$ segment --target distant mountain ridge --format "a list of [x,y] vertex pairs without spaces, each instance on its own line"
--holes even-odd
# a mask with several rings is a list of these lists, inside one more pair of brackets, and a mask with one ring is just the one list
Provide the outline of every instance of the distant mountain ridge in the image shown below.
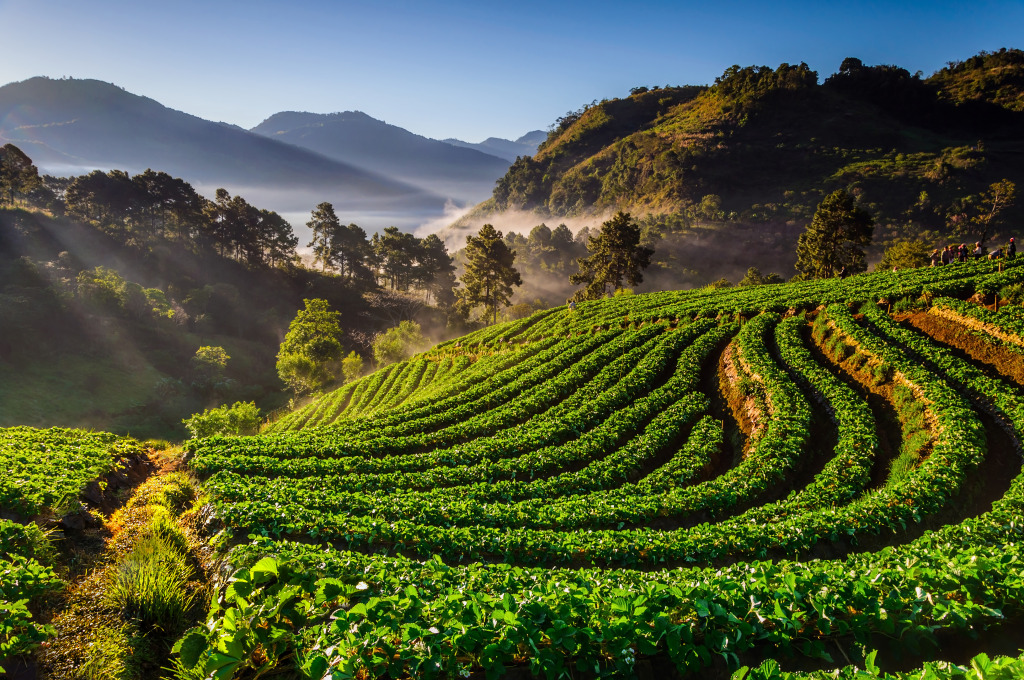
[[313,151],[379,174],[397,179],[460,202],[477,202],[487,197],[493,189],[495,180],[505,173],[511,161],[474,148],[468,148],[428,138],[371,117],[363,112],[353,111],[325,114],[289,111],[276,113],[252,129],[254,133]]
[[471,143],[453,138],[448,138],[441,141],[454,145],[474,149],[504,158],[510,162],[514,161],[519,157],[535,155],[538,147],[547,137],[547,132],[540,130],[534,130],[513,141],[501,138],[490,137],[479,143]]
[[395,224],[407,230],[443,215],[449,199],[463,204],[480,202],[492,193],[495,180],[506,172],[511,161],[494,154],[423,137],[356,111],[334,114],[284,112],[273,115],[251,131],[231,124],[210,121],[166,107],[154,100],[100,80],[36,78],[0,86],[0,144],[10,142],[22,148],[45,174],[80,175],[95,169],[122,169],[134,174],[150,168],[181,177],[209,196],[220,186],[261,206],[289,215],[296,227],[316,204],[329,200],[344,219],[373,227]]
[[220,185],[247,196],[266,191],[277,211],[308,210],[320,200],[333,200],[354,211],[374,211],[386,205],[390,211],[420,213],[441,211],[445,199],[422,189],[286,143],[257,135],[236,126],[208,121],[167,107],[149,98],[136,95],[114,85],[97,80],[53,79],[40,77],[0,87],[0,139],[21,147],[45,173],[80,174],[92,169],[122,169],[137,173],[149,167],[179,176],[209,192]]

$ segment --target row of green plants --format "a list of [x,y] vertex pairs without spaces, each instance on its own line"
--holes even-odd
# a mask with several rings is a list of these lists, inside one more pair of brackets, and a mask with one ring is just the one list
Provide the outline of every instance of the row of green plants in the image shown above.
[[499,678],[507,665],[528,664],[533,673],[555,678],[572,670],[611,676],[631,675],[639,658],[666,654],[681,672],[701,673],[718,660],[738,667],[743,654],[755,650],[776,657],[807,655],[831,661],[841,653],[864,664],[873,645],[888,638],[905,651],[935,652],[938,631],[971,635],[1019,616],[1024,584],[1021,568],[1020,526],[1012,521],[1022,501],[1018,484],[1013,495],[984,517],[946,528],[901,547],[852,555],[844,560],[803,562],[746,562],[723,568],[662,571],[531,569],[502,564],[447,565],[436,557],[423,561],[334,550],[327,547],[256,539],[232,552],[235,563],[252,566],[236,573],[208,628],[195,629],[186,640],[191,664],[210,672],[231,663],[233,669],[254,665],[254,650],[268,640],[276,643],[270,656],[275,663],[287,656],[310,677],[446,677],[477,671]]
[[987,412],[1019,443],[1024,440],[1024,389],[1001,378],[993,377],[980,368],[962,359],[951,350],[937,345],[925,336],[901,326],[877,308],[867,307],[865,317],[877,333],[901,348],[910,356],[937,373],[941,374],[961,392],[969,397],[980,408]]
[[[434,531],[410,521],[393,520],[398,515],[417,517],[416,503],[409,503],[403,512],[388,513],[382,504],[353,505],[350,497],[341,515],[329,496],[303,508],[287,502],[288,484],[281,484],[277,495],[262,501],[241,501],[224,509],[224,520],[236,528],[257,530],[280,536],[310,533],[354,546],[395,545],[425,553],[437,552],[461,560],[499,555],[519,561],[571,559],[610,560],[614,563],[644,563],[648,555],[655,560],[718,556],[751,550],[755,545],[764,550],[776,546],[808,548],[821,538],[862,531],[897,530],[931,512],[941,509],[956,491],[969,463],[979,457],[978,420],[972,413],[967,417],[954,405],[936,410],[940,425],[950,424],[944,433],[956,430],[970,434],[973,427],[975,448],[949,446],[949,454],[940,448],[906,483],[871,495],[861,502],[827,513],[804,513],[778,526],[779,539],[774,538],[775,532],[744,536],[744,522],[724,522],[711,530],[699,526],[683,537],[638,530],[620,535],[595,532],[584,536],[559,532],[493,531],[475,525]],[[640,499],[636,501],[617,519],[638,522],[672,514],[688,495],[700,498],[699,486],[653,500],[657,511],[652,513]],[[433,516],[432,521],[441,524],[452,523],[457,513],[456,499],[445,496],[439,505],[447,516]],[[650,546],[642,555],[618,555],[625,542],[643,542]],[[740,473],[715,480],[715,485],[756,483]],[[949,385],[914,386],[923,393],[949,396]],[[598,496],[578,505],[601,517],[602,500]],[[746,350],[755,357],[765,338],[762,329],[761,343],[752,342]],[[769,375],[769,363],[756,363],[759,376]],[[756,445],[784,446],[762,435]],[[746,328],[754,329],[774,321],[769,314],[763,324],[750,322]],[[734,488],[722,496],[732,503],[738,502]],[[777,384],[785,385],[786,375],[777,371]],[[805,442],[807,417],[805,412],[801,433]],[[786,404],[786,413],[799,413],[790,402]],[[562,528],[576,526],[569,515]],[[350,512],[367,512],[363,517],[349,516]],[[831,309],[831,317],[842,314],[840,309]],[[739,337],[758,337],[751,330]],[[513,511],[503,517],[528,514]],[[244,486],[239,496],[251,493]],[[470,524],[475,515],[470,514],[465,524]],[[421,517],[432,509],[418,511]],[[428,500],[416,495],[416,501]]]
[[[523,360],[546,347],[536,343],[523,347],[515,346],[514,350],[489,353],[477,359],[466,353],[440,353],[436,348],[431,354],[431,360],[439,363],[432,382],[421,387],[419,401],[424,402],[428,399],[440,400],[451,396],[461,389],[466,389],[500,371]],[[349,422],[345,420],[339,420],[350,403],[352,394],[370,375],[325,395],[302,409],[298,409],[268,428],[266,432],[285,431],[335,424],[342,426]],[[440,394],[445,385],[448,389]]]
[[53,549],[47,536],[34,524],[20,524],[0,518],[0,673],[4,673],[5,660],[27,653],[54,634],[52,626],[40,622],[33,616],[32,605],[37,604],[49,594],[61,589],[64,585],[52,568]]
[[[252,473],[257,465],[268,474],[334,473],[329,482],[338,487],[364,491],[382,488],[427,488],[519,477],[527,479],[537,476],[541,470],[519,459],[532,451],[542,458],[548,458],[547,468],[555,467],[562,445],[576,438],[589,427],[597,426],[620,406],[627,404],[659,377],[673,357],[696,333],[698,326],[689,333],[635,337],[628,343],[628,336],[617,339],[572,368],[537,396],[539,409],[544,398],[558,397],[549,408],[523,426],[504,429],[492,435],[452,447],[414,456],[402,455],[373,459],[351,459],[261,460],[258,456],[234,455],[222,469]],[[595,369],[600,369],[591,381],[583,379]],[[647,339],[645,343],[629,348],[637,339]]]
[[[565,423],[555,419],[551,407],[579,402],[585,392],[579,389],[617,357],[619,367],[628,366],[622,357],[632,352],[631,358],[638,360],[658,343],[657,333],[652,330],[623,335],[609,334],[600,339],[612,342],[585,344],[582,353],[568,351],[553,364],[558,368],[538,376],[531,372],[507,384],[496,381],[492,392],[484,395],[485,405],[478,400],[456,410],[467,412],[465,421],[449,424],[450,412],[413,420],[420,428],[419,433],[403,438],[396,437],[396,428],[387,427],[366,432],[366,439],[351,441],[342,433],[330,430],[279,435],[274,438],[289,447],[283,451],[252,450],[247,441],[235,441],[236,449],[197,448],[193,465],[201,470],[224,465],[225,459],[245,465],[261,462],[254,457],[266,455],[284,463],[296,458],[307,447],[315,444],[317,457],[333,459],[331,465],[335,472],[377,472],[422,471],[441,465],[473,462],[473,440],[504,431],[508,447],[524,450],[519,440],[528,432],[541,431],[539,435],[554,444],[568,436]],[[500,448],[490,447],[477,460],[497,457]],[[429,448],[433,443],[434,451],[411,456],[418,449]],[[309,459],[295,461],[307,466],[316,462]],[[509,430],[528,420],[527,426]]]
[[932,307],[940,310],[945,309],[975,320],[985,325],[1020,341],[1013,343],[1019,348],[1024,344],[1024,317],[1019,313],[1020,307],[1004,307],[999,311],[993,311],[978,305],[951,298],[944,297],[933,300]]
[[[381,450],[394,451],[396,438],[403,437],[408,442],[409,450],[430,446],[435,432],[447,427],[457,429],[464,426],[465,419],[515,400],[522,393],[544,385],[551,378],[566,370],[590,351],[600,347],[610,336],[595,337],[567,348],[554,342],[545,350],[500,375],[496,379],[460,395],[431,403],[402,414],[402,418],[386,419],[381,423],[367,422],[364,427],[322,429],[262,437],[250,442],[239,442],[233,439],[219,440],[212,438],[189,445],[189,451],[197,453],[227,450],[240,445],[249,450],[262,447],[281,457],[289,457],[313,455],[336,456],[335,442],[344,434],[347,449],[353,450],[352,455],[380,455]],[[355,444],[363,448],[357,451]]]
[[[511,528],[522,523],[553,525],[560,529],[587,528],[592,517],[604,523],[641,524],[657,517],[682,517],[703,511],[713,516],[752,502],[780,484],[804,450],[809,431],[810,408],[784,372],[776,366],[765,348],[766,337],[779,318],[767,314],[748,323],[739,336],[746,363],[753,367],[773,406],[764,431],[753,444],[745,461],[718,479],[650,498],[598,495],[568,499],[541,509],[540,503],[483,509],[474,500],[464,504],[464,520],[459,522],[458,488],[431,505],[424,496],[415,496],[406,504],[400,495],[379,503],[347,494],[324,494],[322,488],[298,495],[298,503],[288,501],[297,493],[285,483],[265,499],[251,486],[236,478],[236,487],[218,513],[224,522],[237,529],[262,531],[277,536],[309,533],[363,548],[378,542],[465,559],[502,555],[517,561],[579,559],[625,564],[666,561],[690,552],[690,543],[671,534],[643,530],[577,533],[556,530],[538,531]],[[622,548],[640,541],[650,546],[638,554]],[[434,524],[463,524],[441,528],[417,523],[426,513]],[[498,514],[487,519],[487,510]],[[385,510],[387,504],[398,510]],[[528,519],[536,513],[540,519]]]
[[62,428],[40,429],[28,427],[0,428],[0,468],[4,473],[0,478],[0,509],[15,512],[29,518],[48,509],[59,512],[77,506],[77,499],[85,485],[114,470],[123,459],[141,452],[141,446],[137,441],[108,433]]
[[[581,431],[576,439],[535,449],[528,434],[513,432],[513,459],[456,468],[461,486],[437,488],[439,484],[452,481],[437,467],[409,481],[408,476],[375,475],[361,493],[361,479],[344,477],[292,479],[247,478],[220,472],[206,484],[218,501],[231,505],[225,513],[249,507],[249,503],[264,503],[287,508],[294,503],[322,512],[351,512],[383,519],[403,518],[419,522],[446,525],[530,526],[591,527],[620,521],[609,509],[618,503],[631,508],[641,501],[632,484],[622,485],[671,446],[708,408],[707,399],[695,393],[702,363],[734,329],[720,327],[699,337],[676,357],[672,344],[651,352],[638,363],[628,354],[616,363],[635,369],[604,392],[596,379],[572,396],[571,401],[580,407],[576,412],[559,408],[552,424],[563,422]],[[650,383],[673,360],[675,371],[664,384],[645,394]],[[692,477],[708,463],[706,459],[697,461],[689,470],[671,472]],[[411,484],[432,490],[419,493],[399,493]],[[687,336],[672,333],[666,338],[682,344]],[[497,444],[493,438],[483,442],[492,454]],[[385,496],[379,493],[383,489],[393,490]],[[550,433],[538,442],[550,441]],[[651,493],[649,483],[642,493]],[[608,498],[608,489],[617,490]]]

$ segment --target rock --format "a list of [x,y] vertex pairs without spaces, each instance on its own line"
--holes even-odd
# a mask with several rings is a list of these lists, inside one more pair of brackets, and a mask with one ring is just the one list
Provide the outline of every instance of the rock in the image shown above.
[[103,496],[102,491],[98,482],[94,480],[88,483],[83,490],[80,496],[95,506],[101,505],[103,501]]
[[85,517],[86,513],[80,509],[66,514],[59,520],[59,525],[66,530],[76,531],[80,531],[84,529],[86,524]]

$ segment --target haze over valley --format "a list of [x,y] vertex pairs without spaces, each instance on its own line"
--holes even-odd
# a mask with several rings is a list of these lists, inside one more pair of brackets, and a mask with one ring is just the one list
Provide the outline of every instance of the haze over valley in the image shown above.
[[[373,230],[394,225],[408,231],[445,215],[445,208],[470,206],[489,197],[495,182],[509,168],[509,159],[484,152],[467,143],[456,145],[423,137],[358,112],[323,114],[284,112],[276,114],[251,130],[207,120],[166,107],[154,100],[98,80],[34,78],[0,87],[0,143],[14,143],[30,156],[43,173],[66,177],[98,170],[120,169],[135,174],[151,168],[188,180],[202,194],[211,198],[219,187],[283,215],[302,233],[310,210],[321,201],[331,201],[345,218]],[[535,141],[505,143],[502,148],[518,148],[524,156],[536,149]],[[527,140],[537,140],[540,135],[532,133]]]

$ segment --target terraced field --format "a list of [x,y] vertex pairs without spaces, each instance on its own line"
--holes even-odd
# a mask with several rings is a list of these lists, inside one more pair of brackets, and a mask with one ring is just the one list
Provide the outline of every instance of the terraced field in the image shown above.
[[208,527],[226,558],[222,595],[206,627],[191,631],[178,646],[183,664],[219,678],[277,668],[312,678],[419,677],[725,677],[745,666],[753,678],[836,671],[847,677],[909,672],[915,677],[962,677],[970,660],[991,676],[1021,672],[1024,631],[1024,479],[1021,475],[1024,387],[1014,369],[1024,345],[1021,309],[982,307],[1007,285],[1024,282],[1024,261],[999,270],[987,262],[796,284],[627,296],[542,312],[517,322],[486,328],[352,383],[279,420],[258,437],[204,439],[188,445],[188,463],[211,494]]
[[119,470],[137,463],[141,450],[138,442],[111,434],[61,428],[41,429],[26,427],[0,428],[0,584],[0,676],[7,660],[29,652],[53,634],[53,627],[39,621],[33,610],[40,600],[65,586],[52,566],[55,551],[51,540],[58,529],[81,519],[86,511],[78,499],[83,494],[100,503],[108,475],[119,474]]

